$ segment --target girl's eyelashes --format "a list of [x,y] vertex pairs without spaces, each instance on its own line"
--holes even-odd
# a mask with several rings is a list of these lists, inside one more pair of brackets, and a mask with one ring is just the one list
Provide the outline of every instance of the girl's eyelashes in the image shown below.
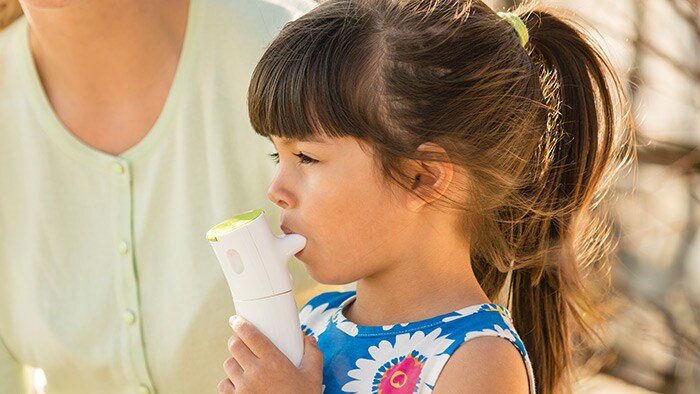
[[312,164],[318,162],[318,161],[300,152],[301,153],[294,154],[295,156],[299,158],[299,163],[302,164]]
[[[316,163],[319,161],[317,160],[312,158],[300,152],[301,153],[295,153],[294,156],[296,156],[299,160],[298,164],[311,164]],[[275,152],[276,153],[270,153],[269,155],[271,159],[276,163],[274,164],[279,164],[280,160],[280,156],[279,153]]]

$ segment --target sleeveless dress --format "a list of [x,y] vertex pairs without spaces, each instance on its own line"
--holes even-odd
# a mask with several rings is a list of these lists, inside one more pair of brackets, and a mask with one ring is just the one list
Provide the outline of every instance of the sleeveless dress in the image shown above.
[[530,393],[535,393],[535,385],[532,367],[523,343],[515,330],[508,310],[495,304],[484,304],[471,306],[449,313],[420,321],[386,326],[360,326],[346,319],[343,314],[344,309],[355,300],[356,292],[326,292],[312,299],[300,311],[301,328],[305,335],[314,336],[324,355],[323,390],[324,394],[357,393],[399,394],[408,393],[430,394],[438,377],[449,358],[461,344],[471,339],[483,336],[499,337],[509,341],[519,351],[525,364],[529,380]]

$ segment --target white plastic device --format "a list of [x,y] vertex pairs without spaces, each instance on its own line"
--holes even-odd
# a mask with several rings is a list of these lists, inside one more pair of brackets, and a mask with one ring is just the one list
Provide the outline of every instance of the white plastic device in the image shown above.
[[277,237],[272,233],[262,210],[252,210],[238,215],[221,223],[209,230],[206,236],[212,246],[225,275],[232,295],[236,313],[252,323],[278,347],[290,360],[294,365],[299,366],[303,355],[303,338],[300,326],[297,307],[292,291],[292,279],[287,266],[289,258],[304,248],[306,240],[302,235],[294,234]]

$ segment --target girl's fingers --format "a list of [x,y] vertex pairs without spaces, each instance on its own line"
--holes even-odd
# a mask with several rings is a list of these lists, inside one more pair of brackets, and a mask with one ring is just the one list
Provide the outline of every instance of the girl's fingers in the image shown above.
[[230,324],[235,333],[245,344],[256,357],[266,359],[270,357],[274,357],[280,355],[284,356],[279,349],[264,335],[251,323],[239,316],[233,316],[230,320]]
[[232,382],[228,379],[224,379],[219,382],[219,383],[217,387],[218,391],[219,394],[235,394],[235,388]]
[[243,370],[249,369],[257,362],[257,358],[244,342],[237,336],[235,335],[230,337],[228,343],[228,347],[229,351],[233,357],[238,363]]
[[304,353],[301,362],[300,369],[307,371],[322,371],[324,358],[323,354],[317,345],[317,341],[315,337],[311,336],[304,336]]
[[226,374],[228,378],[231,382],[236,382],[240,380],[243,374],[243,369],[240,365],[235,358],[228,358],[224,363],[223,367]]

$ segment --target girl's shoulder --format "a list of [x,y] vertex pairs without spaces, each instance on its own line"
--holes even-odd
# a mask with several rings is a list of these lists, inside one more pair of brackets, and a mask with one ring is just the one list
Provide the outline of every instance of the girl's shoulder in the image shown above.
[[[484,304],[463,309],[452,313],[447,319],[454,319],[455,326],[451,329],[453,333],[452,337],[456,339],[455,348],[450,351],[452,367],[443,372],[443,385],[449,380],[448,376],[457,377],[451,381],[457,384],[480,385],[489,384],[489,380],[494,376],[501,376],[500,386],[491,385],[491,389],[502,392],[521,392],[515,388],[519,386],[522,369],[517,368],[517,364],[523,365],[530,393],[535,393],[534,371],[527,350],[514,325],[510,312],[505,308],[496,304]],[[467,377],[473,381],[467,382],[459,372],[466,368],[475,371]],[[519,359],[514,357],[513,346],[520,355]],[[476,366],[479,366],[483,374],[476,373]],[[511,350],[508,349],[508,342],[512,345]],[[476,390],[480,392],[495,392],[483,390]],[[473,341],[478,338],[482,340]]]
[[[508,342],[495,335],[486,335],[463,342],[459,346],[440,367],[439,378],[433,388],[435,392],[446,393],[460,392],[463,388],[468,387],[470,392],[489,393],[535,394],[534,376],[528,359],[523,357]],[[470,371],[466,375],[464,371]]]

